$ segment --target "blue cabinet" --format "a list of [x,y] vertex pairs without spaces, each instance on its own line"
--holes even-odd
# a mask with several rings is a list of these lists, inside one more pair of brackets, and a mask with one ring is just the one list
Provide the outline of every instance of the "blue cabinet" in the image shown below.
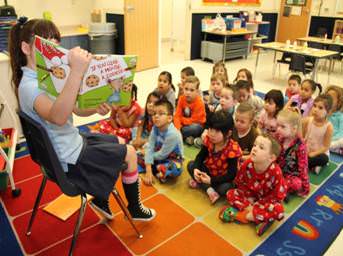
[[269,39],[270,27],[270,22],[263,22],[258,24],[258,35],[261,36],[266,36],[267,38],[262,40],[264,41],[262,42],[266,41],[270,41],[267,39]]

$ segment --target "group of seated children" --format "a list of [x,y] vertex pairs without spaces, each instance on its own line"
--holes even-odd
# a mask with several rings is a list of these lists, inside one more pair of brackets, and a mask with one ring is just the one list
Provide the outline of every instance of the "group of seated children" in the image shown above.
[[[233,84],[229,83],[227,70],[223,62],[214,64],[209,90],[202,92],[200,88],[200,82],[191,67],[182,68],[178,96],[175,100],[175,89],[172,82],[172,75],[166,71],[160,72],[157,88],[148,95],[144,113],[137,104],[135,86],[132,87],[133,100],[131,106],[113,108],[111,118],[99,123],[101,132],[115,134],[123,137],[136,148],[138,157],[138,170],[145,173],[143,181],[148,185],[153,184],[153,175],[162,183],[181,174],[183,166],[183,142],[197,146],[200,150],[195,159],[189,162],[186,168],[190,175],[189,186],[194,189],[199,188],[206,192],[212,205],[222,196],[226,197],[229,205],[220,210],[219,218],[224,222],[237,221],[241,223],[255,222],[258,235],[262,235],[274,221],[283,218],[283,201],[289,200],[289,195],[294,194],[304,197],[310,193],[309,171],[319,174],[322,167],[329,162],[329,150],[342,154],[343,144],[343,116],[342,112],[343,98],[343,89],[338,86],[329,86],[323,95],[321,85],[309,79],[302,81],[299,75],[290,75],[285,97],[280,90],[273,89],[265,94],[264,101],[255,94],[251,71],[244,69],[239,70]],[[318,87],[319,95],[313,99],[313,95]]]

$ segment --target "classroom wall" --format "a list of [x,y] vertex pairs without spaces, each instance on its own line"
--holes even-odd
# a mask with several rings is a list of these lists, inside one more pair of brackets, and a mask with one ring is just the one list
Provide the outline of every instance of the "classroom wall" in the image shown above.
[[80,25],[78,24],[87,25],[90,21],[90,12],[93,6],[94,0],[65,0],[53,1],[31,0],[10,0],[7,4],[14,6],[18,16],[26,16],[30,18],[42,18],[42,13],[45,11],[50,11],[52,15],[52,19],[58,26],[73,25]]
[[[343,17],[343,1],[341,0],[312,0],[311,13],[311,15],[316,16],[336,17],[337,16]],[[321,9],[320,6],[321,2],[322,4]]]
[[105,16],[107,11],[109,13],[124,14],[124,0],[92,0],[93,4],[92,8],[97,9],[101,9],[104,16]]
[[164,0],[160,2],[161,6],[160,11],[161,9],[161,16],[160,14],[161,20],[160,19],[161,28],[161,36],[162,40],[168,40],[171,38],[172,34],[172,28],[173,14],[172,16],[173,2],[175,0]]

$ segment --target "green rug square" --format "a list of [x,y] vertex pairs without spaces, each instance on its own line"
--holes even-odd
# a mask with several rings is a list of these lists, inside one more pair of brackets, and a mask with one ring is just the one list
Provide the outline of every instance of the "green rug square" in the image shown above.
[[184,154],[185,158],[189,159],[190,160],[194,160],[196,156],[200,150],[200,149],[197,148],[193,146],[184,145]]
[[304,198],[296,195],[290,195],[289,197],[289,201],[286,203],[285,201],[283,204],[285,212],[285,213],[289,213],[288,214],[292,212],[301,204],[315,192],[317,188],[315,185],[311,184],[310,185],[310,192],[308,196]]
[[312,184],[319,185],[334,171],[337,169],[337,165],[332,162],[329,162],[329,164],[321,169],[320,173],[318,175],[310,171],[309,175],[310,177],[310,181]]

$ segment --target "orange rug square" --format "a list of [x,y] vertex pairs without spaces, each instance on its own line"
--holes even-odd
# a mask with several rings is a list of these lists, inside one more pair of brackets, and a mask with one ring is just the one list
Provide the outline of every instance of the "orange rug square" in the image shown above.
[[160,256],[171,255],[176,256],[180,255],[195,256],[203,255],[224,256],[228,255],[233,256],[239,256],[243,255],[239,250],[227,242],[216,234],[206,226],[199,222],[197,222],[166,243],[159,247],[147,255],[152,256]]
[[159,244],[172,236],[194,221],[194,217],[188,213],[179,206],[163,195],[158,194],[144,202],[145,206],[153,208],[157,211],[157,215],[155,219],[149,222],[135,222],[139,230],[143,235],[143,239],[138,239],[134,231],[130,226],[127,220],[124,219],[123,214],[117,215],[113,221],[108,224],[126,245],[126,246],[136,254],[144,254]]
[[[149,197],[158,192],[157,191],[153,186],[147,186],[141,181],[140,185],[141,193],[141,199],[144,200],[144,199]],[[122,182],[121,181],[121,177],[119,177],[116,183],[116,188],[119,193],[121,197],[124,201],[127,206],[127,202],[123,188]],[[110,206],[111,209],[114,214],[119,212],[121,211],[119,206],[118,204],[112,195],[111,194],[109,202]]]

